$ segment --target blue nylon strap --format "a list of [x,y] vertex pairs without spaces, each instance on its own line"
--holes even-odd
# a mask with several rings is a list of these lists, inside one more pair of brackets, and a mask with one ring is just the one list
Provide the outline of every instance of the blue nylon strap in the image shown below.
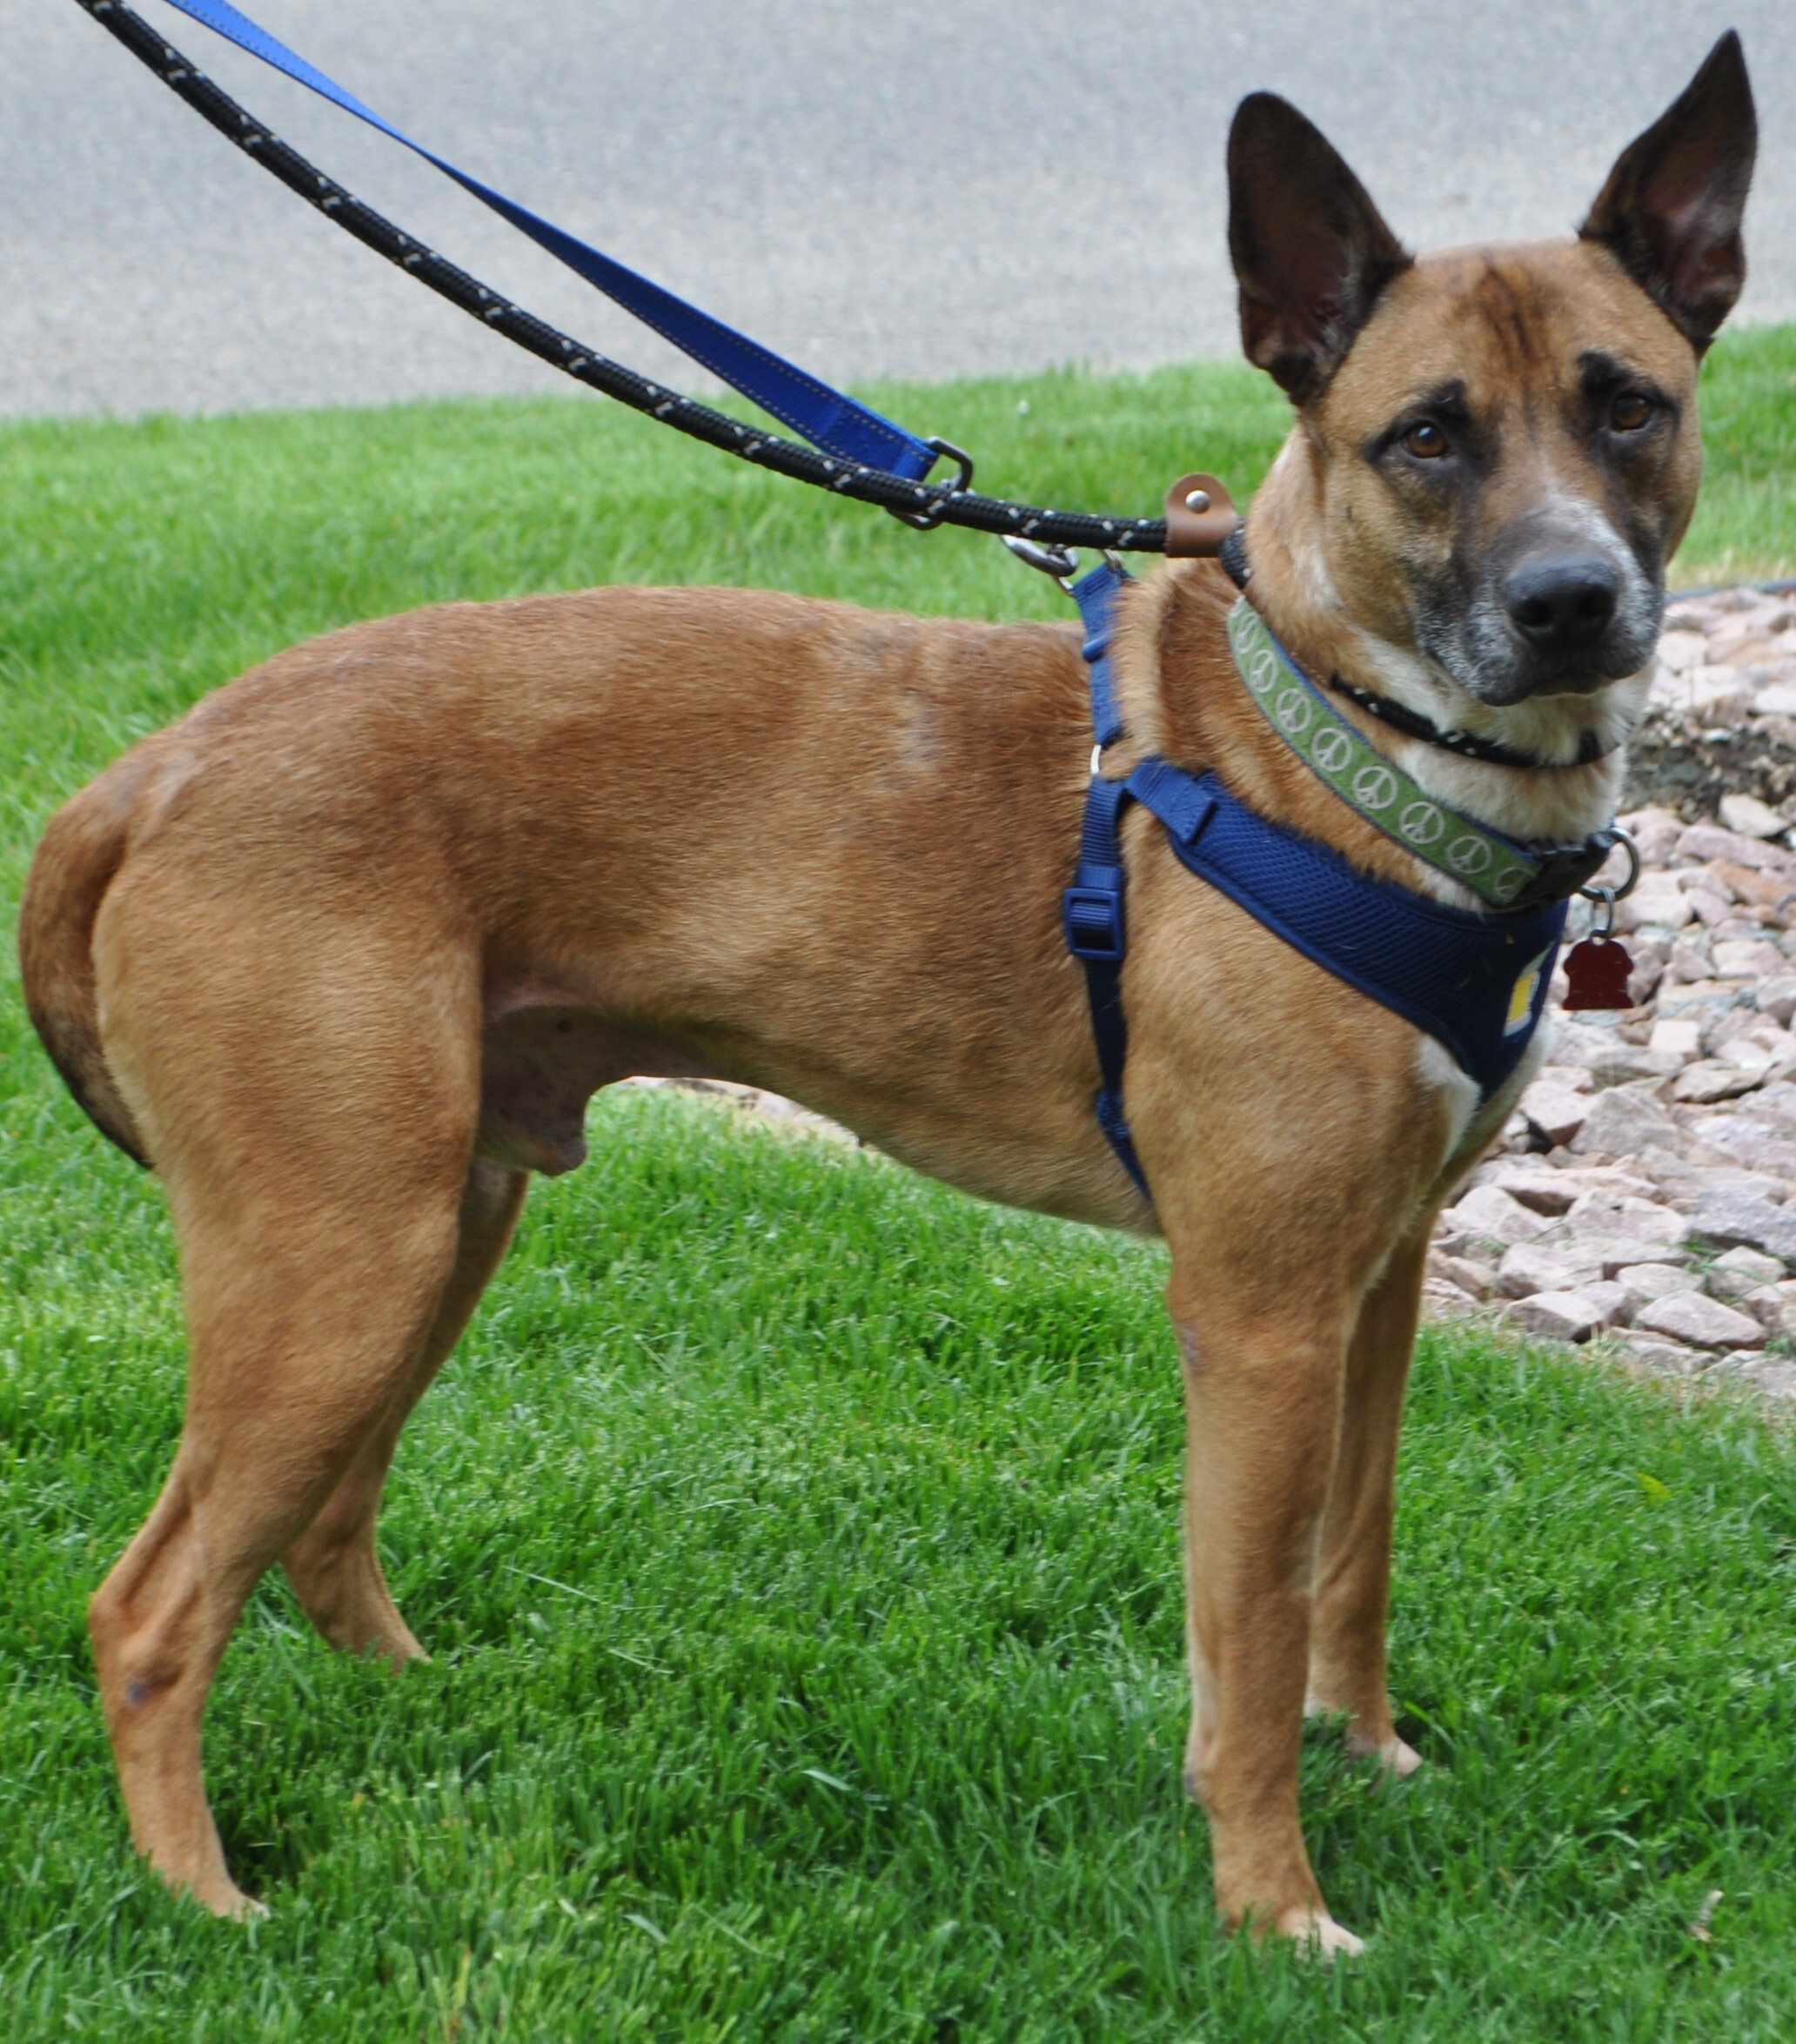
[[1157,758],[1143,763],[1129,779],[1129,791],[1164,823],[1180,861],[1288,943],[1339,979],[1440,1041],[1489,1099],[1511,1076],[1529,1044],[1544,1007],[1566,915],[1565,901],[1500,916],[1464,912],[1364,875],[1330,848],[1270,822],[1234,797],[1213,774],[1197,779]]
[[[1095,1107],[1100,1126],[1125,1170],[1144,1197],[1150,1197],[1124,1113],[1122,1090],[1127,1054],[1127,1031],[1120,976],[1126,951],[1125,875],[1120,841],[1120,819],[1131,794],[1128,784],[1094,774],[1088,793],[1077,870],[1063,897],[1063,923],[1069,950],[1084,967],[1101,1083]],[[1116,594],[1132,579],[1106,561],[1073,586],[1086,631],[1084,651],[1091,684],[1095,734],[1100,748],[1121,735],[1122,727],[1109,657]]]
[[1073,586],[1070,593],[1079,607],[1087,634],[1082,653],[1088,665],[1092,700],[1095,739],[1101,748],[1114,743],[1123,734],[1124,724],[1109,655],[1115,625],[1116,596],[1133,579],[1105,560]]
[[514,202],[420,144],[223,0],[168,0],[171,6],[417,154],[691,358],[821,449],[844,460],[915,480],[926,475],[937,457],[923,440]]

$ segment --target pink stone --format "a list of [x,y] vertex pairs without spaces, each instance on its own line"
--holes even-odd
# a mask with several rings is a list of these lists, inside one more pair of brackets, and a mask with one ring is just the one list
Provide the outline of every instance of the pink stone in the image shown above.
[[1539,1338],[1575,1343],[1588,1340],[1602,1324],[1602,1311],[1593,1301],[1577,1291],[1537,1294],[1506,1309],[1505,1318],[1523,1330]]
[[1659,1020],[1654,1023],[1647,1047],[1656,1051],[1673,1053],[1681,1058],[1692,1058],[1700,1054],[1700,1023],[1689,1018]]
[[1675,877],[1669,873],[1644,873],[1633,893],[1616,905],[1615,927],[1624,935],[1646,926],[1672,930],[1682,929],[1696,914]]
[[1518,1105],[1530,1127],[1549,1147],[1569,1143],[1583,1125],[1593,1100],[1590,1093],[1572,1089],[1552,1080],[1534,1081],[1523,1093]]
[[1635,1332],[1625,1337],[1625,1345],[1642,1366],[1664,1374],[1691,1377],[1707,1366],[1713,1358],[1706,1353],[1660,1337]]
[[1686,1269],[1672,1264],[1654,1262],[1619,1266],[1614,1273],[1615,1282],[1620,1283],[1642,1304],[1669,1295],[1691,1289],[1691,1277]]
[[1581,1290],[1585,1283],[1602,1281],[1601,1263],[1581,1256],[1573,1250],[1552,1248],[1537,1242],[1515,1244],[1506,1250],[1497,1270],[1497,1288],[1504,1297],[1518,1301],[1538,1293]]
[[1709,824],[1699,823],[1689,827],[1679,840],[1672,854],[1682,862],[1702,863],[1714,859],[1776,872],[1790,871],[1793,862],[1789,854],[1753,839]]
[[1443,1216],[1444,1234],[1467,1241],[1488,1240],[1508,1244],[1532,1240],[1543,1231],[1546,1223],[1504,1192],[1491,1185],[1475,1187]]
[[1766,1337],[1764,1327],[1753,1317],[1695,1291],[1675,1292],[1645,1304],[1635,1314],[1635,1325],[1645,1332],[1662,1334],[1691,1346],[1712,1350],[1762,1347]]

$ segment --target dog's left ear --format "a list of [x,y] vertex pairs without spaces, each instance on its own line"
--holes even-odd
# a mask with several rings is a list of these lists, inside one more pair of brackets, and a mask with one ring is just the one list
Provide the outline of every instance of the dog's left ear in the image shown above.
[[1739,296],[1746,271],[1740,229],[1756,152],[1756,115],[1739,36],[1731,30],[1719,39],[1689,86],[1668,111],[1622,153],[1578,234],[1609,249],[1701,354]]

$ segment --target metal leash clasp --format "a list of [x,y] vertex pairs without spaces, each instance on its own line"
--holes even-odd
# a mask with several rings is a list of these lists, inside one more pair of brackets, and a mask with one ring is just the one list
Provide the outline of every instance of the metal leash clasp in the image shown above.
[[1010,553],[1024,565],[1055,580],[1068,594],[1072,593],[1072,584],[1079,566],[1079,557],[1073,549],[1062,546],[1043,545],[1015,535],[1002,535],[1002,543]]
[[[1069,546],[1042,544],[1016,535],[1000,535],[1002,543],[1020,562],[1054,579],[1069,595],[1074,594],[1073,583],[1079,568],[1079,554]],[[1102,557],[1116,575],[1127,580],[1127,573],[1121,554],[1106,547]]]

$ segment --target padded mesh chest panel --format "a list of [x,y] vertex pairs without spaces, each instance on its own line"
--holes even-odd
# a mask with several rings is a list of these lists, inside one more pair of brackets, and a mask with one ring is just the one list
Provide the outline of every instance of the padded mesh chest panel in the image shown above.
[[1357,873],[1336,852],[1263,819],[1233,796],[1212,774],[1197,779],[1157,758],[1143,763],[1129,779],[1129,792],[1163,821],[1181,862],[1317,965],[1440,1041],[1489,1099],[1512,1074],[1531,1042],[1544,1008],[1567,912],[1564,901],[1511,915],[1478,915],[1460,911]]

